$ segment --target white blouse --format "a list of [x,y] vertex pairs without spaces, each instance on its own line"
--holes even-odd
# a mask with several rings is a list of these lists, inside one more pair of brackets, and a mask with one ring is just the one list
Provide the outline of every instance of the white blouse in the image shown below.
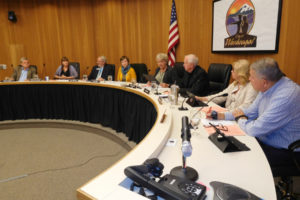
[[223,91],[213,95],[208,96],[207,98],[210,99],[217,96],[227,93],[228,93],[228,97],[218,97],[211,101],[218,104],[222,103],[226,100],[225,107],[230,111],[232,111],[238,108],[246,108],[252,104],[252,103],[255,99],[258,93],[256,92],[249,81],[246,85],[235,85],[233,81],[224,91],[223,89]]

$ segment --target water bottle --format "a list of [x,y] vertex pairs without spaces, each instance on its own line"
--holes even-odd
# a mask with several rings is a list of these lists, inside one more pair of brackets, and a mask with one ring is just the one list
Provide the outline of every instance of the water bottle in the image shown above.
[[171,91],[172,99],[171,104],[173,105],[177,105],[178,103],[178,99],[179,87],[175,82],[172,86],[171,84]]

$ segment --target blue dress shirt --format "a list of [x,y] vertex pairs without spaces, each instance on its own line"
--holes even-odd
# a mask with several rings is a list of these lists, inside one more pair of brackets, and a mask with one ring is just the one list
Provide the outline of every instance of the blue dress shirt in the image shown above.
[[104,67],[100,67],[97,69],[99,69],[96,79],[97,80],[101,77],[103,70]]
[[25,71],[23,67],[22,67],[21,75],[20,76],[18,81],[25,81],[27,78],[27,76],[29,68],[28,67]]
[[[286,77],[283,77],[265,92],[260,92],[251,106],[245,109],[242,109],[245,114],[248,118],[248,120],[244,119],[240,119],[238,123],[241,129],[245,131],[248,135],[253,136],[260,140],[262,142],[270,146],[277,148],[282,148],[287,149],[290,143],[300,139],[300,86],[295,83]],[[226,120],[234,120],[233,114],[228,112],[224,114]]]

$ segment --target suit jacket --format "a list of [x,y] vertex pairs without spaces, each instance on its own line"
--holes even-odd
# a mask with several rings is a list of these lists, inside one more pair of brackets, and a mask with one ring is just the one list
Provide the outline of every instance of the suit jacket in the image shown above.
[[[170,71],[172,68],[169,66],[167,66],[167,68],[163,77],[163,80],[164,80],[165,75],[169,72],[167,71]],[[154,77],[156,77],[156,76],[159,72],[160,71],[160,67],[158,67],[155,72]],[[162,81],[162,82],[163,82],[163,81]]]
[[[102,78],[106,80],[107,80],[107,79],[110,74],[113,78],[114,80],[114,72],[115,74],[113,67],[111,65],[107,64],[105,64],[105,65],[102,72],[101,77]],[[95,80],[97,77],[99,70],[97,65],[95,66],[93,66],[92,70],[88,77],[89,80]]]
[[[22,68],[24,68],[20,65],[18,65],[14,70],[14,71],[11,77],[14,81],[18,81],[20,77],[22,72]],[[30,65],[27,73],[27,78],[28,80],[32,79],[35,74],[37,74],[36,68],[32,65]]]
[[207,94],[209,90],[209,86],[208,75],[206,71],[199,66],[196,66],[194,70],[190,73],[189,73],[185,71],[184,74],[181,84],[179,84],[180,90],[178,91],[182,94],[185,94],[187,90],[188,91],[198,96],[202,96],[207,95]]
[[185,69],[181,66],[174,66],[174,67],[167,71],[164,76],[163,81],[163,83],[166,83],[170,85],[174,84],[176,81],[176,84],[180,87],[182,86],[181,82],[182,82],[185,71]]

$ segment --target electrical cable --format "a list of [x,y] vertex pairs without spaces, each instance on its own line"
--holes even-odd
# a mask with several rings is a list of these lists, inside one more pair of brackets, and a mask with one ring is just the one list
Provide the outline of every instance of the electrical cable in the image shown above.
[[118,156],[116,155],[120,154],[121,150],[114,154],[108,155],[100,155],[94,156],[90,158],[84,162],[76,165],[74,165],[67,167],[59,168],[49,169],[38,171],[33,172],[17,176],[11,177],[5,179],[1,179],[0,182],[1,183],[7,182],[15,180],[24,178],[30,176],[43,173],[52,172],[58,171],[71,169],[74,168],[81,167],[87,164],[91,161],[98,158],[111,157]]

